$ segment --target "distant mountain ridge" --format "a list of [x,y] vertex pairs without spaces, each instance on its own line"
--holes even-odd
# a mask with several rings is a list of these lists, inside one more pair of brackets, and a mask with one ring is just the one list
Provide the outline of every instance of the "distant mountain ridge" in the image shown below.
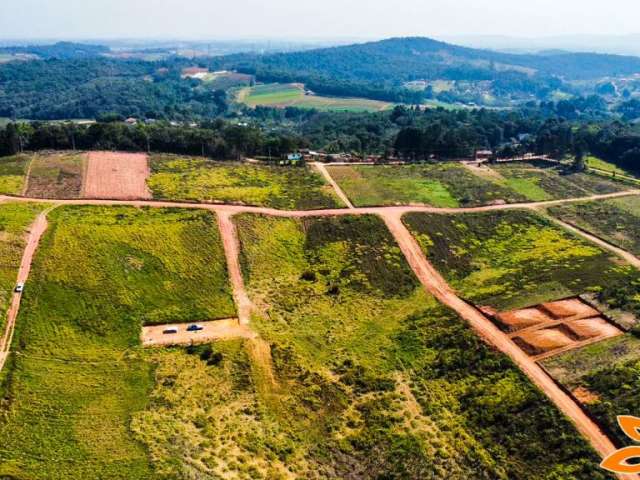
[[70,42],[56,42],[58,43],[47,45],[38,45],[18,46],[0,47],[0,53],[13,54],[19,54],[34,55],[42,59],[74,59],[95,57],[109,52],[111,48],[101,45],[85,44]]

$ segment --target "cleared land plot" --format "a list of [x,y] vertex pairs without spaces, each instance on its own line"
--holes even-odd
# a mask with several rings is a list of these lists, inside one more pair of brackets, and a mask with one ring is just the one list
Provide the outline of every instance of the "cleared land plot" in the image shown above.
[[620,248],[627,250],[636,255],[640,255],[640,197],[626,197],[625,198],[593,202],[589,202],[559,206],[550,208],[549,213],[566,222],[572,224],[597,236]]
[[[208,343],[218,340],[241,338],[254,338],[255,334],[251,329],[246,326],[240,326],[237,318],[231,318],[212,321],[196,322],[192,323],[170,324],[150,326],[144,326],[142,329],[141,340],[144,347],[157,346],[186,345]],[[194,323],[203,328],[197,331],[188,331],[188,327]],[[176,329],[178,333],[166,333],[172,329]]]
[[145,408],[154,385],[155,356],[140,347],[140,328],[147,323],[188,322],[203,318],[225,318],[235,315],[215,220],[210,213],[179,210],[87,207],[63,207],[49,213],[50,226],[37,254],[18,320],[14,348],[16,353],[4,368],[9,370],[0,387],[3,401],[0,407],[0,477],[52,479],[158,478],[149,463],[149,453],[131,431],[132,416]]
[[[329,478],[498,478],[542,478],[561,467],[585,476],[600,476],[582,442],[564,420],[505,358],[489,348],[454,314],[439,304],[421,288],[380,218],[368,216],[293,220],[246,215],[236,217],[242,248],[242,261],[249,294],[258,308],[252,324],[270,345],[274,376],[268,378],[252,357],[252,375],[258,397],[259,424],[250,438],[243,430],[226,449],[232,456],[245,456],[250,466],[272,455],[294,476]],[[253,445],[263,445],[261,449],[246,451]]]
[[29,170],[28,186],[26,192],[26,196],[36,198],[74,199],[80,197],[82,186],[85,157],[83,154],[69,153],[40,153],[33,156]]
[[568,167],[560,166],[546,162],[525,163],[520,161],[506,164],[495,165],[491,167],[505,179],[505,185],[532,201],[542,201],[566,198],[574,198],[597,194],[603,194],[626,190],[628,186],[593,175],[572,172]]
[[623,266],[607,252],[561,229],[550,221],[531,212],[519,211],[495,211],[460,215],[447,215],[412,213],[405,216],[404,221],[416,237],[432,263],[462,296],[476,305],[492,307],[498,311],[516,309],[599,290],[604,286],[629,279],[633,269]]
[[640,338],[628,334],[607,340],[545,360],[541,362],[554,378],[574,393],[607,430],[609,434],[621,444],[628,444],[628,438],[618,429],[617,415],[630,415],[637,416],[640,411],[640,352]]
[[0,194],[15,195],[22,195],[25,183],[27,170],[29,164],[30,158],[28,155],[18,155],[14,156],[0,158]]
[[0,203],[0,337],[4,331],[8,308],[12,300],[12,294],[16,283],[16,279],[25,246],[28,229],[38,213],[42,210],[43,206],[29,203]]
[[87,156],[87,162],[82,194],[83,198],[99,198],[126,200],[147,199],[151,198],[151,194],[145,183],[149,175],[148,157],[144,154],[109,152],[90,152]]
[[261,106],[281,108],[289,107],[310,108],[325,111],[348,111],[355,112],[380,111],[392,108],[392,103],[361,98],[327,97],[306,93],[303,84],[265,84],[241,90],[238,94],[238,101],[252,107]]
[[440,207],[474,206],[527,200],[526,198],[505,187],[474,174],[458,163],[440,163],[436,164],[376,166],[326,166],[330,173],[355,206],[378,206],[402,204],[424,204]]
[[193,158],[156,155],[151,160],[152,174],[148,182],[155,198],[187,201],[217,203],[234,203],[288,209],[310,209],[333,208],[343,206],[331,186],[327,184],[319,173],[307,167],[279,167],[230,162],[216,162],[201,158]]

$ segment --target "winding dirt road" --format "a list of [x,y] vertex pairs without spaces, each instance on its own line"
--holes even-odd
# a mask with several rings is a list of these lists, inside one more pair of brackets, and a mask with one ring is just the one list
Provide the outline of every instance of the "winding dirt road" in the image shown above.
[[[19,269],[16,283],[25,282],[28,278],[31,267],[32,261],[42,236],[48,227],[47,216],[50,209],[39,214],[29,230],[29,234],[24,252]],[[15,324],[22,296],[22,293],[14,292],[11,305],[7,314],[7,320],[2,338],[0,338],[0,371],[2,370],[9,354],[15,328]]]

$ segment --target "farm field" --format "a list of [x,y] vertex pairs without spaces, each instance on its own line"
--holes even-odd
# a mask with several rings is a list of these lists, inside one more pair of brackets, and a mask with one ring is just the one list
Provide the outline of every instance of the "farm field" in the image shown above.
[[418,203],[441,207],[476,206],[485,204],[523,201],[527,198],[504,186],[474,174],[458,163],[440,163],[436,164],[389,166],[326,166],[330,173],[355,206],[377,206]]
[[310,209],[333,208],[342,206],[334,191],[317,172],[306,167],[284,167],[244,164],[233,162],[216,162],[200,158],[192,158],[163,155],[156,155],[151,158],[151,176],[147,182],[155,198],[198,202],[221,203],[225,202],[270,207],[282,209]]
[[7,313],[12,297],[13,290],[15,286],[18,270],[26,243],[26,237],[29,227],[44,206],[36,204],[1,203],[0,208],[0,259],[2,259],[0,263],[0,336],[4,331]]
[[155,374],[164,352],[143,351],[139,346],[142,324],[191,321],[235,316],[235,311],[227,281],[224,259],[214,216],[207,212],[123,207],[60,207],[49,213],[50,227],[41,242],[20,311],[13,348],[17,353],[9,359],[0,389],[2,396],[0,428],[0,477],[49,479],[72,478],[158,478],[149,462],[149,449],[130,422],[148,406],[154,387]]
[[352,98],[328,97],[306,94],[303,84],[265,84],[240,90],[237,96],[237,101],[252,107],[260,106],[282,108],[288,107],[311,108],[324,111],[376,112],[392,108],[392,103],[362,98]]
[[28,185],[25,196],[37,198],[56,198],[60,199],[79,198],[81,194],[85,158],[84,154],[68,153],[38,153],[33,155],[29,169],[29,175],[27,181]]
[[82,187],[82,198],[101,198],[126,200],[147,199],[152,198],[145,182],[149,175],[149,169],[147,155],[139,153],[105,152],[89,152],[86,156],[86,170]]
[[26,155],[17,155],[15,156],[0,158],[0,194],[13,195],[20,195],[23,191],[30,157]]
[[564,221],[590,232],[623,249],[630,251],[636,255],[640,255],[640,197],[626,197],[624,198],[595,202],[588,202],[556,206],[549,209],[549,213]]
[[490,166],[493,170],[501,175],[504,179],[503,183],[510,188],[531,201],[542,201],[569,198],[574,198],[597,194],[605,194],[630,189],[626,185],[593,175],[572,172],[565,167],[543,162],[528,163],[518,162]]
[[456,215],[447,215],[412,213],[404,216],[404,222],[414,234],[429,259],[461,296],[477,305],[489,306],[499,311],[515,309],[582,294],[589,291],[598,292],[605,286],[629,281],[637,276],[632,268],[621,264],[607,252],[567,232],[550,221],[532,212],[515,210]]
[[242,428],[226,451],[228,460],[266,476],[262,466],[270,458],[283,475],[307,478],[549,478],[554,477],[605,478],[596,467],[597,461],[573,429],[505,358],[490,349],[453,313],[439,304],[421,288],[381,220],[372,216],[307,219],[279,219],[247,214],[236,217],[242,249],[242,264],[250,296],[257,307],[252,323],[271,350],[248,348],[258,413],[259,426],[250,424],[252,435]]

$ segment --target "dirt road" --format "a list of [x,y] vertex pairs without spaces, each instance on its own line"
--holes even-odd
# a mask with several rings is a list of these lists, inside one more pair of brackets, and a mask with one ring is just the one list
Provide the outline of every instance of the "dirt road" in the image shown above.
[[[245,325],[240,325],[236,318],[218,320],[177,324],[171,324],[142,327],[141,340],[144,347],[158,346],[185,345],[204,343],[209,343],[216,340],[231,339],[239,338],[252,339],[256,337],[255,333]],[[202,330],[191,332],[187,331],[187,327],[194,323],[202,327]],[[175,328],[178,333],[170,334],[163,333],[169,328]]]
[[[616,448],[604,432],[588,417],[574,400],[561,390],[543,370],[488,319],[475,308],[460,299],[428,261],[420,246],[402,222],[399,215],[383,214],[382,217],[393,235],[411,267],[425,288],[441,302],[454,310],[471,325],[474,330],[489,343],[508,356],[534,384],[538,386],[547,396],[574,424],[600,455],[604,457],[614,452]],[[618,476],[621,478],[638,480],[638,476]]]
[[224,248],[229,276],[232,287],[233,296],[236,304],[240,325],[249,325],[252,308],[254,307],[246,292],[243,279],[239,260],[240,250],[239,242],[235,225],[231,219],[231,215],[227,212],[217,212],[218,221],[220,233]]
[[[30,272],[32,261],[40,240],[46,230],[48,225],[46,217],[48,210],[39,214],[34,223],[31,225],[25,249],[18,272],[16,283],[26,282]],[[0,339],[0,371],[2,370],[10,351],[17,316],[22,296],[22,293],[14,292],[11,304],[7,316],[7,321],[3,335]]]
[[136,153],[102,152],[90,152],[87,157],[82,192],[82,198],[107,198],[127,200],[144,199],[153,198],[146,184],[146,181],[150,173],[147,155]]
[[337,183],[332,177],[327,169],[325,164],[318,162],[312,163],[318,171],[322,174],[325,179],[332,187],[338,196],[349,209],[354,209],[354,206],[348,197]]

